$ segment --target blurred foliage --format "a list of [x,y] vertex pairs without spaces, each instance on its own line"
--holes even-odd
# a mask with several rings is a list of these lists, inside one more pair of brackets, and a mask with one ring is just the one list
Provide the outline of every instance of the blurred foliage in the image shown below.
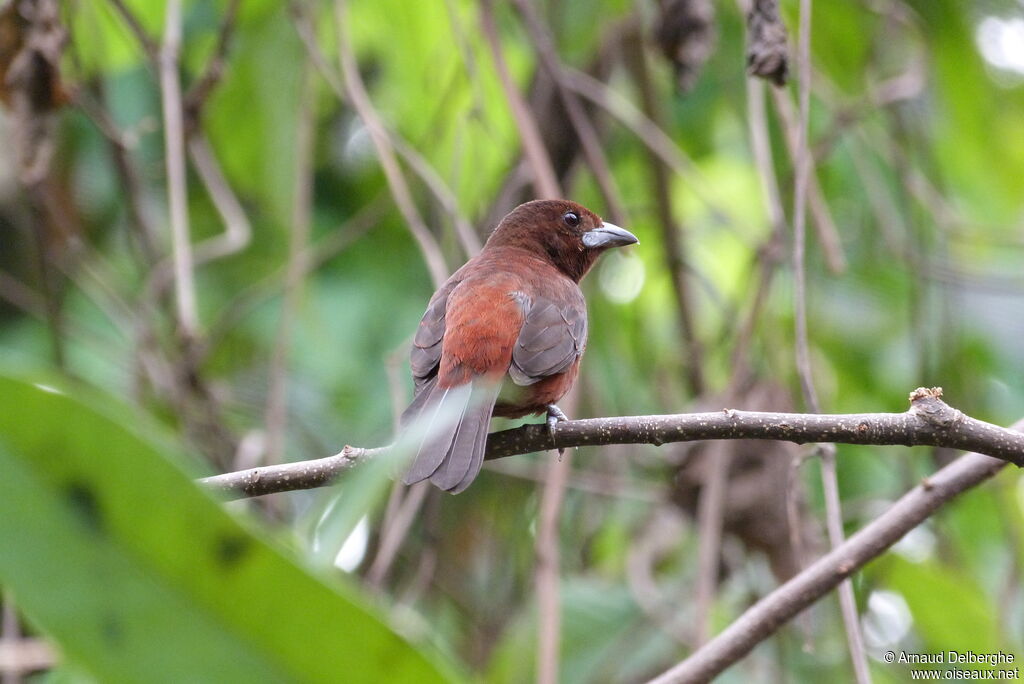
[[[46,593],[58,576],[31,571],[30,560],[94,558],[138,575],[138,549],[195,560],[190,582],[209,588],[219,580],[196,540],[233,523],[188,487],[166,461],[188,451],[225,470],[261,463],[274,436],[268,397],[285,388],[284,458],[297,460],[330,455],[347,444],[383,445],[409,393],[406,348],[433,288],[423,257],[392,198],[368,132],[339,85],[338,29],[352,46],[370,98],[393,138],[421,157],[481,239],[516,201],[531,195],[517,131],[482,28],[480,3],[461,0],[346,2],[241,0],[231,21],[223,69],[188,132],[206,141],[230,191],[215,190],[190,155],[187,207],[194,244],[223,233],[223,196],[236,196],[252,237],[233,252],[194,267],[201,328],[191,340],[176,325],[173,288],[157,284],[171,251],[158,68],[111,0],[59,3],[68,41],[58,67],[66,96],[45,112],[55,150],[48,176],[30,188],[21,182],[16,145],[0,147],[0,357],[31,380],[60,375],[133,407],[98,411],[109,399],[27,398],[28,388],[5,381],[0,432],[5,489],[0,517],[39,542],[5,548],[4,582],[23,603],[30,629],[44,630],[73,662],[97,663],[86,634],[71,637]],[[941,384],[950,403],[972,416],[1007,425],[1024,415],[1024,188],[1024,7],[1012,0],[963,3],[953,0],[814,1],[811,141],[823,208],[835,226],[846,270],[830,269],[814,212],[808,218],[808,317],[816,383],[827,412],[901,411],[912,388]],[[639,247],[604,259],[585,283],[592,325],[575,416],[668,413],[720,406],[736,376],[730,406],[780,410],[802,406],[794,366],[792,268],[764,258],[774,231],[753,149],[750,97],[763,98],[773,170],[787,217],[792,220],[793,165],[781,103],[795,111],[794,85],[774,93],[746,84],[744,13],[731,3],[716,3],[714,48],[690,91],[683,93],[651,34],[669,2],[603,0],[596,2],[537,2],[564,63],[606,83],[634,123],[647,78],[657,121],[684,161],[668,174],[668,207],[659,204],[649,149],[621,117],[585,100]],[[495,463],[459,498],[428,492],[419,508],[388,488],[386,467],[351,475],[330,489],[274,496],[240,505],[260,518],[258,536],[287,538],[293,555],[340,575],[367,595],[347,603],[256,542],[281,573],[261,578],[278,604],[322,593],[331,625],[372,599],[401,633],[492,681],[529,681],[535,670],[534,543],[546,456],[519,456]],[[659,672],[692,651],[698,524],[672,497],[679,473],[703,454],[700,445],[579,449],[560,521],[563,625],[562,681],[636,681]],[[1024,478],[1010,470],[940,512],[854,579],[873,671],[880,681],[901,681],[906,671],[881,661],[883,651],[1005,650],[1024,658]],[[830,598],[729,671],[722,681],[843,681],[852,677],[836,602]],[[571,141],[560,174],[566,194],[606,216],[612,211],[550,91],[525,22],[511,3],[494,3],[501,51],[548,141]],[[939,450],[839,446],[839,473],[847,530],[857,529],[951,456]],[[711,617],[716,632],[778,583],[764,555],[730,534],[722,542],[720,579]],[[119,528],[133,539],[89,540],[56,501],[45,471],[77,470],[125,508]],[[270,615],[220,639],[269,661],[304,639],[323,665],[344,658],[325,627]],[[186,94],[216,57],[228,0],[185,1],[179,74]],[[401,167],[451,271],[468,257],[453,214],[406,157]],[[307,270],[284,295],[302,177],[312,186]],[[822,551],[823,523],[818,467],[802,466],[802,512],[813,554]],[[684,242],[684,280],[697,348],[686,343],[665,231]],[[167,628],[226,605],[181,592],[161,599]],[[123,1],[153,46],[162,40],[165,3]],[[361,611],[347,630],[371,652],[397,640]],[[62,595],[108,601],[83,567],[61,573]],[[772,274],[746,348],[735,352],[766,267]],[[170,541],[156,528],[165,505],[169,517],[189,515],[194,549],[181,528]],[[175,435],[172,447],[127,434],[145,422]],[[404,510],[411,525],[391,559],[380,552]],[[0,119],[5,144],[30,134],[9,108]],[[40,435],[60,436],[62,462],[26,445]],[[312,163],[298,170],[302,121],[313,122]],[[765,386],[788,398],[787,405],[750,405]],[[429,668],[406,646],[392,665]],[[794,36],[798,2],[786,0],[780,10]],[[165,473],[170,489],[161,496],[146,473]],[[128,590],[109,603],[134,611]],[[699,393],[690,381],[696,364],[705,378]],[[23,499],[38,490],[38,509]]]
[[378,681],[374,673],[386,667],[404,681],[444,681],[432,665],[362,607],[362,599],[346,598],[340,586],[331,591],[256,537],[194,487],[183,471],[168,462],[167,450],[128,428],[137,411],[98,396],[73,399],[56,387],[0,377],[3,484],[4,515],[0,529],[7,541],[0,574],[16,594],[25,613],[57,638],[67,656],[86,664],[99,681],[328,681],[344,670],[348,681]]

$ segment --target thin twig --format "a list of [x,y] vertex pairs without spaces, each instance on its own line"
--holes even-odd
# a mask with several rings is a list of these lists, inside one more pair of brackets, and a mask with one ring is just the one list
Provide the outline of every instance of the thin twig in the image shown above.
[[[174,276],[178,347],[174,363],[162,363],[157,357],[157,336],[150,322],[160,320],[155,314],[148,318],[137,316],[134,322],[132,336],[137,342],[139,367],[145,368],[155,387],[162,388],[183,420],[186,431],[215,462],[228,463],[226,455],[237,450],[233,438],[221,419],[216,399],[197,368],[201,353],[198,309],[194,279],[195,259],[190,237],[185,162],[187,132],[185,128],[183,98],[178,72],[182,32],[182,2],[173,0],[166,4],[164,34],[159,49],[155,48],[138,20],[121,0],[110,0],[135,36],[148,60],[148,64],[158,72],[163,117],[168,201],[172,248],[171,261]],[[155,309],[156,293],[151,277],[137,304],[145,309]],[[222,29],[222,44],[217,51],[226,50],[227,36],[233,17],[229,15]],[[210,89],[218,81],[215,77],[210,83]]]
[[[838,482],[835,445],[829,444],[820,446],[821,456],[821,473],[826,513],[826,524],[830,547],[834,549],[840,547],[845,539],[841,503]],[[872,681],[867,664],[867,659],[853,585],[851,579],[847,579],[839,585],[838,596],[853,667],[856,679],[859,684],[868,684]]]
[[[561,552],[560,533],[561,513],[567,487],[572,472],[571,461],[574,451],[550,450],[541,495],[534,549],[535,553],[535,579],[538,615],[537,681],[541,684],[558,684],[560,670],[562,609],[560,579],[560,556]],[[560,401],[561,407],[571,415],[578,409],[581,387],[579,383]]]
[[[759,280],[748,315],[736,334],[728,337],[736,340],[730,359],[730,367],[737,368],[747,364],[747,354],[757,320],[766,300],[774,276],[783,260],[783,249],[787,225],[784,207],[775,172],[764,102],[764,85],[762,80],[747,78],[747,104],[752,153],[762,187],[765,210],[770,222],[771,235],[757,252],[757,263],[760,273]],[[732,383],[726,395],[732,395],[745,380],[742,373],[734,373]]]
[[566,66],[567,85],[577,93],[604,109],[635,135],[650,151],[656,154],[676,173],[683,177],[696,197],[707,206],[712,217],[717,223],[725,226],[744,223],[733,212],[714,198],[715,191],[712,185],[700,171],[696,164],[665,131],[636,108],[629,99],[618,93],[611,87],[590,75]]
[[708,446],[707,450],[701,453],[706,465],[703,481],[699,496],[697,516],[698,524],[698,561],[697,576],[694,589],[694,641],[697,646],[704,644],[711,637],[711,617],[719,576],[719,562],[724,519],[726,491],[734,450],[727,448],[724,442],[715,442]]
[[466,81],[473,90],[472,101],[474,105],[470,108],[477,111],[483,110],[486,98],[481,85],[480,67],[471,41],[463,24],[454,0],[444,0],[446,16],[461,60],[465,67],[466,75]]
[[[814,222],[818,239],[828,267],[833,274],[840,274],[846,271],[846,260],[837,228],[827,204],[816,173],[812,168],[807,179],[807,200]],[[797,113],[793,111],[793,106],[788,94],[784,90],[772,89],[773,101],[775,108],[781,119],[784,136],[791,158],[796,160],[800,147],[800,126]],[[812,167],[815,157],[810,151]]]
[[[796,171],[793,216],[793,256],[796,339],[796,364],[803,395],[808,408],[815,413],[820,412],[820,404],[814,382],[809,346],[807,320],[805,254],[806,238],[806,202],[813,162],[809,145],[811,78],[810,38],[812,0],[800,0],[797,65],[798,71],[799,133],[794,160]],[[868,668],[852,582],[846,580],[839,587],[839,601],[855,676],[858,684],[868,684],[871,680]],[[838,548],[843,542],[842,514],[836,469],[836,450],[833,444],[821,445],[821,473],[825,502],[826,524],[832,549]]]
[[64,231],[57,229],[53,217],[52,197],[46,188],[47,182],[44,178],[25,187],[29,200],[29,211],[32,217],[31,225],[40,226],[31,232],[39,293],[42,297],[46,321],[46,333],[49,338],[54,366],[60,370],[65,370],[66,350],[66,341],[63,329],[63,309],[61,297],[58,296],[57,277],[58,270],[68,268],[67,254],[62,254],[61,245],[68,241],[51,239]]
[[[192,268],[238,253],[250,245],[252,234],[252,228],[245,210],[226,178],[205,133],[196,129],[187,140],[187,151],[198,176],[223,223],[224,231],[192,245]],[[154,265],[146,285],[145,299],[158,302],[172,282],[174,275],[174,258],[162,260]]]
[[[975,451],[1024,467],[1024,433],[1006,429],[967,416],[941,400],[941,390],[920,388],[911,394],[911,408],[904,413],[812,414],[760,412],[729,409],[707,413],[599,418],[560,422],[553,436],[545,424],[529,424],[488,435],[486,459],[492,459],[553,449],[614,444],[662,444],[717,439],[770,439],[804,444],[826,442],[854,444],[943,446]],[[366,448],[347,446],[339,453],[329,457],[223,474],[201,479],[200,483],[230,499],[326,486],[351,467],[387,452],[390,447]]]
[[[459,208],[457,198],[438,173],[423,156],[396,131],[388,130],[387,132],[395,150],[435,197],[443,209],[451,216],[457,238],[468,256],[473,256],[481,250],[481,242],[471,225]],[[297,33],[306,50],[307,56],[328,85],[340,99],[347,100],[348,96],[341,76],[331,68],[317,40],[315,30],[303,4],[293,0],[288,7]]]
[[403,500],[387,525],[382,527],[380,546],[367,574],[367,582],[370,586],[380,588],[412,524],[415,520],[426,497],[430,492],[430,487],[428,483],[422,482],[408,489],[408,493]]
[[435,287],[440,287],[448,277],[448,269],[441,251],[434,236],[424,222],[418,210],[395,155],[394,147],[385,125],[373,105],[366,90],[347,37],[346,6],[345,0],[335,0],[335,20],[338,43],[338,54],[344,87],[348,100],[354,108],[365,126],[373,143],[393,197],[423,255]]
[[[776,242],[781,247],[787,224],[782,198],[775,172],[765,104],[765,85],[763,80],[756,78],[747,78],[747,106],[752,152],[761,182],[766,211],[771,223],[774,239],[770,242],[762,260],[762,287],[760,291],[766,294],[769,284],[778,264],[778,260],[772,261],[771,245]],[[797,456],[788,466],[784,497],[789,539],[797,569],[802,569],[806,556],[801,528],[798,492],[800,467],[804,458]],[[752,328],[752,324],[741,330],[740,340],[750,339]],[[756,306],[762,304],[766,296],[762,295],[755,302]],[[732,366],[743,358],[734,356]]]
[[[758,285],[754,292],[750,308],[740,324],[738,334],[728,336],[736,339],[730,357],[731,379],[722,396],[727,405],[739,397],[750,376],[749,347],[753,338],[754,329],[780,261],[774,246],[782,241],[785,218],[773,170],[763,103],[763,82],[748,77],[748,115],[755,163],[762,181],[767,212],[770,218],[771,236],[765,246],[757,252]],[[698,456],[706,463],[697,511],[699,534],[697,573],[694,592],[694,639],[697,644],[704,644],[711,637],[711,617],[718,579],[726,491],[734,450],[725,448],[723,443],[714,443]]]
[[539,129],[527,104],[513,81],[506,62],[498,30],[495,23],[493,12],[493,0],[482,0],[480,7],[480,20],[485,39],[491,50],[492,58],[508,105],[520,134],[524,154],[533,174],[533,183],[538,198],[561,198],[563,194],[556,174],[540,134]]
[[46,316],[46,302],[43,296],[4,270],[0,269],[0,298],[7,301],[18,308],[39,318],[45,320]]
[[158,62],[160,47],[154,42],[133,12],[127,6],[123,0],[109,0],[118,14],[119,14],[129,30],[135,37],[140,46],[150,61],[154,63]]
[[[427,482],[407,488],[399,479],[393,484],[379,529],[380,542],[373,561],[366,574],[366,581],[370,587],[380,589],[400,548],[411,529],[413,520],[419,517],[420,510],[426,499]],[[392,429],[397,432],[399,428],[401,411],[407,402],[405,380],[409,341],[407,340],[387,354],[385,364],[392,415]]]
[[[303,258],[308,270],[302,275],[307,276],[378,224],[391,208],[387,195],[382,193],[364,206],[315,244],[307,248],[308,254]],[[287,269],[287,264],[245,288],[217,314],[205,340],[204,351],[215,348],[239,321],[259,305],[282,289]]]
[[537,680],[538,684],[556,684],[559,680],[559,670],[561,638],[560,563],[560,542],[559,525],[564,496],[571,469],[571,459],[573,451],[569,450],[562,455],[552,451],[542,492],[537,525],[537,536],[535,544],[535,579],[538,609],[538,631]]
[[307,11],[307,4],[301,0],[289,0],[288,10],[297,34],[305,49],[309,60],[339,98],[344,100],[347,96],[342,78],[334,69],[320,46],[314,24]]
[[[682,227],[677,222],[674,215],[668,165],[660,154],[649,144],[646,148],[648,167],[651,173],[656,206],[663,243],[666,264],[673,286],[683,347],[681,354],[686,372],[690,395],[697,398],[706,390],[703,372],[703,346],[697,336],[692,289],[687,279],[688,247]],[[636,30],[630,42],[623,40],[623,49],[628,51],[626,58],[627,64],[631,69],[639,90],[644,121],[648,122],[658,131],[663,132],[661,108],[651,79],[641,32]]]
[[181,0],[167,0],[164,35],[159,55],[160,87],[163,113],[169,212],[171,229],[178,325],[185,339],[193,339],[199,327],[199,321],[193,272],[193,262],[189,231],[185,161],[185,146],[181,87],[178,78],[178,56],[181,39]]
[[468,257],[474,256],[482,249],[482,243],[469,221],[459,208],[457,198],[437,172],[415,148],[398,135],[393,135],[393,142],[398,153],[421,179],[451,218],[457,238]]
[[301,70],[301,91],[295,142],[294,181],[288,260],[286,269],[282,307],[268,371],[268,387],[264,418],[266,433],[266,462],[275,463],[282,461],[287,425],[288,358],[295,315],[301,298],[303,280],[308,270],[307,260],[313,201],[313,160],[315,141],[315,90],[312,67],[305,61]]
[[119,127],[108,109],[100,104],[105,96],[102,79],[95,82],[97,102],[93,102],[83,88],[75,89],[71,95],[72,101],[94,124],[108,144],[127,204],[131,227],[135,227],[131,233],[145,263],[151,265],[157,262],[157,252],[155,232],[145,206],[145,188],[137,165],[132,158],[129,138]]
[[[571,468],[571,453],[552,452],[549,458],[548,474],[543,488],[535,548],[536,559],[535,572],[538,608],[538,631],[537,680],[540,684],[556,684],[559,679],[561,632],[560,571],[560,513]],[[614,221],[626,224],[627,218],[595,128],[580,104],[566,86],[563,68],[550,36],[528,0],[516,0],[515,4],[523,18],[541,63],[551,77],[593,175]],[[485,0],[485,22],[496,40],[497,34],[490,11],[489,0]],[[534,124],[532,117],[525,108],[515,116],[520,126]],[[571,414],[577,402],[578,390],[564,400]],[[491,48],[497,53],[501,52],[495,41]],[[501,80],[508,88],[507,79],[505,73]],[[496,64],[503,58],[495,54]],[[517,104],[510,99],[514,112]],[[551,164],[545,151],[544,160]]]
[[425,535],[425,542],[419,552],[419,562],[412,577],[409,581],[398,602],[400,605],[411,606],[418,602],[420,598],[435,579],[435,575],[439,562],[439,540],[438,529],[440,525],[440,518],[441,500],[439,496],[427,497],[423,515]]
[[201,113],[208,99],[222,78],[227,60],[227,54],[231,38],[236,22],[239,0],[229,0],[217,35],[217,39],[213,53],[207,62],[203,72],[193,83],[184,97],[184,110],[186,118],[186,137],[191,137],[191,133],[198,129]]
[[821,412],[813,377],[810,356],[807,327],[805,251],[806,243],[806,199],[812,160],[809,151],[808,138],[810,99],[810,0],[800,0],[800,12],[798,62],[799,106],[798,139],[793,159],[795,170],[795,182],[793,215],[793,245],[792,260],[794,272],[794,296],[796,339],[796,361],[802,392],[809,410],[816,413]]
[[585,157],[613,221],[627,226],[628,220],[621,197],[602,148],[602,143],[594,125],[578,100],[569,89],[563,65],[557,54],[551,35],[538,15],[530,0],[514,0],[514,4],[524,19],[528,34],[541,63],[552,79],[560,99],[578,139]]
[[[138,296],[138,303],[134,308],[152,311],[174,279],[173,256],[161,260],[158,252],[156,232],[147,208],[146,196],[147,190],[132,152],[137,143],[137,134],[121,130],[108,108],[102,104],[106,98],[102,79],[95,82],[96,102],[92,100],[84,89],[76,89],[73,101],[93,122],[107,142],[127,202],[131,243],[136,245],[142,267],[148,274],[147,283]],[[170,396],[178,398],[182,394],[174,383],[174,375],[165,364],[154,360],[157,335],[155,328],[160,317],[155,315],[140,316],[132,321],[130,339],[134,347],[132,357],[132,393],[134,397],[141,397],[146,377],[152,387],[167,389]],[[144,49],[147,56],[157,59],[157,54],[150,54]]]
[[250,223],[244,208],[227,180],[210,144],[204,133],[197,131],[188,141],[189,156],[197,173],[224,225],[223,233],[197,243],[193,247],[194,263],[198,265],[238,253],[250,244],[252,232]]

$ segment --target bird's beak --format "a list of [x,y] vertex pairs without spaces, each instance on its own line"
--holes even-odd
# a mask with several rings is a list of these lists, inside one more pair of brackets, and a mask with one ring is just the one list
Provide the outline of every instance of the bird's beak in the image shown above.
[[583,234],[582,241],[585,247],[590,248],[607,248],[635,244],[639,242],[636,236],[624,229],[613,224],[605,222],[600,226],[589,231]]

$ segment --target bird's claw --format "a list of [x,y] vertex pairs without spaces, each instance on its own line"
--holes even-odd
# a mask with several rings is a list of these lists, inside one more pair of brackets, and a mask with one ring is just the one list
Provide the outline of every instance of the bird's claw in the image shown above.
[[[555,428],[558,422],[568,421],[569,419],[561,409],[556,404],[549,404],[547,407],[547,418],[546,422],[549,433],[554,440]],[[564,454],[564,447],[558,448],[559,458]]]
[[546,406],[547,412],[547,423],[549,430],[553,430],[555,426],[558,422],[568,421],[569,419],[561,409],[556,404],[550,404]]

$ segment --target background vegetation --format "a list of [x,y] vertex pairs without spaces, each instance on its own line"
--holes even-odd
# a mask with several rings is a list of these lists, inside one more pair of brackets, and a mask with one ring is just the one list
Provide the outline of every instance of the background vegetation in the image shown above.
[[[543,453],[491,462],[470,490],[457,497],[391,485],[389,462],[354,471],[332,488],[274,495],[218,509],[186,480],[197,475],[334,454],[345,444],[384,445],[409,394],[407,347],[437,278],[461,265],[508,209],[539,194],[537,172],[549,163],[561,192],[639,235],[640,247],[605,257],[585,283],[592,330],[572,417],[718,409],[807,410],[797,371],[792,243],[800,107],[793,79],[780,89],[748,76],[746,11],[738,5],[697,0],[566,2],[192,0],[188,2],[8,0],[0,8],[0,139],[0,388],[0,578],[4,591],[4,673],[181,681],[198,675],[242,680],[258,660],[268,679],[480,677],[514,683],[557,673],[562,681],[640,681],[672,665],[827,547],[819,461],[807,449],[755,442],[580,449],[560,462]],[[822,412],[901,411],[912,387],[941,385],[950,404],[976,417],[1007,426],[1024,415],[1024,7],[1015,0],[813,0],[805,295],[810,359]],[[938,513],[853,579],[857,611],[874,680],[903,681],[908,669],[881,661],[885,650],[1024,652],[1024,477],[1010,469]],[[853,672],[838,603],[829,597],[729,671],[721,681],[845,681]],[[843,526],[855,531],[952,455],[941,450],[839,446],[837,457]],[[780,3],[793,75],[799,9],[796,0]]]

